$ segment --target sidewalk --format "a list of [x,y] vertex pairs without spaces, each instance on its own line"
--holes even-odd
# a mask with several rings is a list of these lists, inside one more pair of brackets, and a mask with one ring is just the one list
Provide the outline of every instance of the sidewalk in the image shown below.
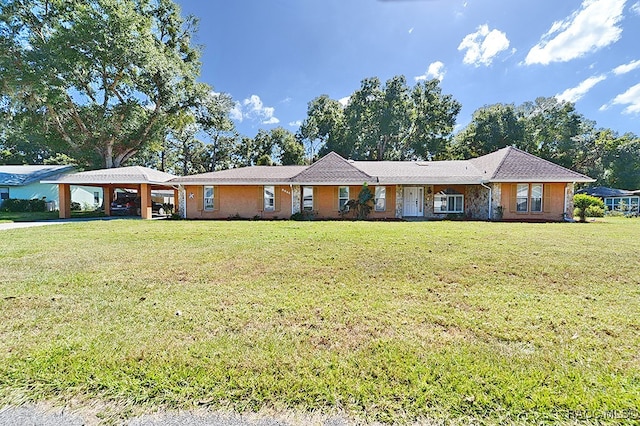
[[140,218],[134,217],[111,216],[109,217],[83,218],[67,219],[61,219],[47,220],[28,222],[16,222],[0,223],[0,231],[5,230],[26,228],[50,225],[57,225],[62,224],[83,222],[96,221],[104,221],[120,219],[123,220],[140,220]]

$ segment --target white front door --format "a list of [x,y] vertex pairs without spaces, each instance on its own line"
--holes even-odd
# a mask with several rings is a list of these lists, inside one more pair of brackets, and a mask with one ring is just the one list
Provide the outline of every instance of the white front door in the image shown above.
[[404,187],[403,194],[404,205],[403,206],[403,216],[423,216],[423,187]]

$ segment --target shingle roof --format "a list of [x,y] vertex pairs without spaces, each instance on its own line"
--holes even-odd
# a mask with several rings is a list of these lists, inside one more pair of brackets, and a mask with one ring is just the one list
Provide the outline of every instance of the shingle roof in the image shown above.
[[598,186],[600,187],[596,187],[584,188],[575,192],[578,194],[585,194],[593,196],[602,198],[609,197],[625,197],[636,195],[638,191],[631,191],[620,189]]
[[325,184],[338,183],[351,184],[376,183],[377,179],[356,167],[353,164],[334,152],[331,152],[320,159],[292,178],[292,182],[312,184]]
[[51,180],[43,180],[44,183],[58,183],[83,185],[102,184],[138,184],[161,183],[166,183],[176,177],[173,175],[141,166],[129,166],[131,167],[114,168],[88,171],[62,176],[57,179]]
[[296,175],[308,168],[308,166],[291,166],[262,166],[244,167],[225,170],[175,178],[171,181],[174,183],[197,184],[206,184],[210,183],[221,184],[278,183],[287,183]]
[[529,182],[533,181],[540,182],[590,182],[595,181],[589,177],[558,165],[521,150],[514,147],[507,147],[493,153],[474,159],[468,161],[484,169],[483,174],[489,175],[486,181],[493,182]]
[[72,171],[74,167],[70,165],[2,165],[0,168],[0,185],[9,186],[20,186],[29,184],[33,182],[37,182],[46,178],[56,178],[60,175]]
[[407,183],[424,184],[470,184],[477,183],[482,180],[482,176],[477,168],[467,161],[430,161],[426,162],[390,161],[373,162],[363,161],[358,161],[353,163],[357,168],[372,176],[378,177],[379,183],[388,184],[403,184]]

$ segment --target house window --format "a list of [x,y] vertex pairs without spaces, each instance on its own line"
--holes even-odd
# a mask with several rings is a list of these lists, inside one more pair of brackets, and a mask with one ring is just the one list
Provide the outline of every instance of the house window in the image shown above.
[[516,212],[528,212],[529,184],[517,184],[516,201],[516,207],[517,205]]
[[349,187],[345,186],[343,187],[339,187],[338,194],[339,209],[342,210],[344,209],[349,200]]
[[204,198],[204,210],[214,210],[214,187],[212,186],[204,186],[203,196]]
[[274,186],[264,186],[263,198],[264,200],[264,210],[267,211],[274,211],[275,209],[275,190]]
[[94,202],[96,205],[100,204],[100,193],[98,191],[94,191],[93,194],[94,198]]
[[306,211],[312,211],[313,209],[313,187],[308,186],[304,186],[303,189],[303,210]]
[[531,194],[530,198],[531,204],[531,212],[542,212],[542,207],[543,185],[541,184],[531,184]]
[[1,188],[0,189],[0,200],[4,200],[9,199],[9,188],[7,187],[3,187]]
[[375,189],[375,210],[378,211],[385,211],[386,209],[386,187],[382,186],[377,186]]
[[449,189],[440,192],[434,196],[434,213],[462,213],[464,209],[464,196],[451,189]]

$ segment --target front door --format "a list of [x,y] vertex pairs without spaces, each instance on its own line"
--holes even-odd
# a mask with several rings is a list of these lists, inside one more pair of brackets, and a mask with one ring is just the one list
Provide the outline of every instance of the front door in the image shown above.
[[423,187],[404,187],[403,194],[404,205],[403,206],[403,216],[408,216],[410,217],[423,216]]

